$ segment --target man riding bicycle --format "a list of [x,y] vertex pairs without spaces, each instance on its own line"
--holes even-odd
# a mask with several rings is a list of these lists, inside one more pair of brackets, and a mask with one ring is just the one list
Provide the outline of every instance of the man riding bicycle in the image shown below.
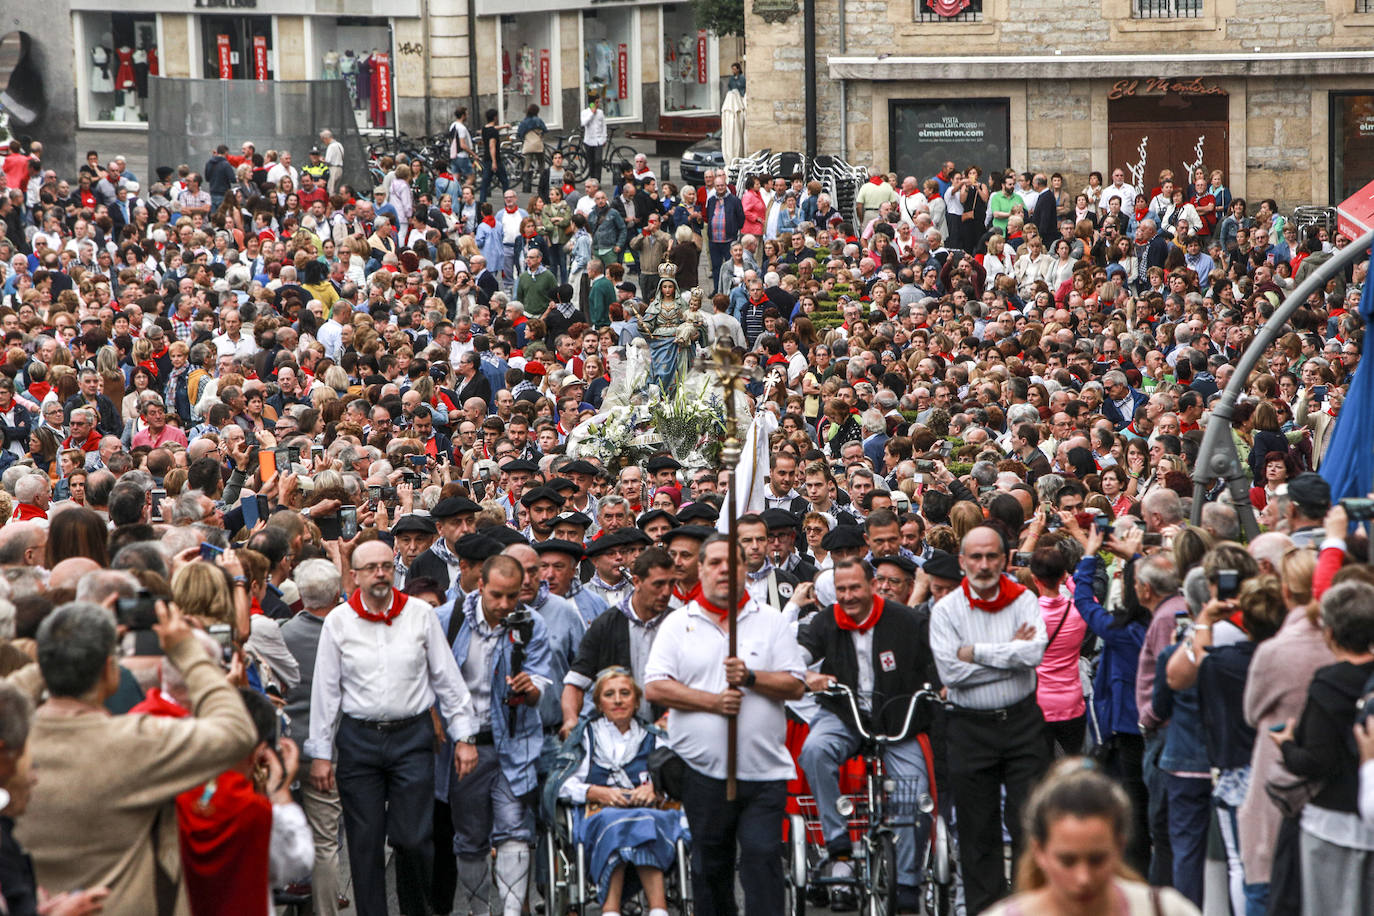
[[[809,666],[820,661],[820,670],[808,674],[808,688],[821,691],[839,682],[851,689],[857,698],[869,733],[898,735],[903,725],[911,696],[928,683],[938,690],[937,674],[928,639],[928,617],[873,593],[873,571],[862,560],[850,559],[836,562],[833,575],[837,601],[832,613],[818,612],[799,630],[798,639]],[[847,699],[823,695],[799,757],[817,804],[833,879],[852,875],[852,846],[846,818],[835,807],[840,794],[838,770],[860,747],[860,737]],[[913,826],[916,797],[930,790],[924,755],[916,737],[929,715],[917,715],[905,740],[886,746],[883,765],[899,787],[899,798],[914,814],[907,825],[898,829],[897,856],[900,910],[918,908],[917,844]],[[842,884],[831,887],[832,909],[854,909],[854,891]]]

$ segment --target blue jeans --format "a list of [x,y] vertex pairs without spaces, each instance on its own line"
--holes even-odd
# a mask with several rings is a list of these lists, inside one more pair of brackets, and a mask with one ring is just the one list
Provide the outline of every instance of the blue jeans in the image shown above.
[[1240,859],[1240,847],[1237,812],[1236,808],[1214,799],[1214,806],[1217,814],[1219,830],[1226,853],[1228,869],[1228,886],[1232,912],[1236,912],[1242,900],[1244,916],[1264,916],[1267,909],[1268,892],[1269,886],[1267,881],[1263,883],[1250,883],[1244,880],[1244,869]]
[[1168,796],[1168,816],[1169,838],[1173,860],[1173,887],[1199,907],[1202,907],[1207,840],[1211,811],[1211,779],[1177,776],[1166,772],[1165,777]]
[[1148,796],[1147,816],[1152,850],[1147,879],[1152,886],[1166,886],[1171,883],[1173,871],[1169,839],[1168,798],[1166,774],[1157,767],[1167,734],[1161,730],[1145,738],[1142,762],[1142,776]]
[[519,841],[531,846],[534,841],[534,814],[530,805],[514,794],[502,770],[497,751],[493,745],[479,745],[477,766],[464,779],[450,778],[449,804],[454,814],[454,852],[460,859],[486,857],[491,849],[509,840]]
[[454,176],[460,180],[472,175],[474,171],[471,158],[468,154],[462,154],[451,159],[449,165],[449,170]]
[[[846,818],[837,811],[835,805],[839,796],[838,771],[858,750],[859,741],[842,719],[824,708],[815,717],[798,759],[807,777],[817,804],[828,851],[832,855],[850,855],[851,844]],[[898,877],[900,885],[915,886],[919,879],[917,852],[921,845],[917,838],[915,801],[920,795],[930,791],[924,756],[918,742],[914,739],[887,747],[883,759],[885,767],[901,788],[899,795],[890,801],[900,801],[901,807],[894,811],[898,825],[897,848]]]

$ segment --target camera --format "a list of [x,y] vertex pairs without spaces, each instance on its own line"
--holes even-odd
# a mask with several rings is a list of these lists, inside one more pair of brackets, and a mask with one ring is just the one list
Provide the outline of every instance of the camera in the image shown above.
[[1216,577],[1217,593],[1217,598],[1221,600],[1233,599],[1238,593],[1240,585],[1240,575],[1238,571],[1233,569],[1223,569],[1217,571]]
[[135,598],[118,598],[116,605],[116,617],[119,624],[132,631],[151,630],[157,622],[156,607],[157,597],[147,590],[140,590]]
[[936,471],[937,467],[935,460],[925,459],[916,459],[915,464],[916,471],[924,473]]
[[1028,567],[1033,553],[1029,551],[1016,551],[1013,556],[1012,565],[1015,567]]
[[1346,513],[1349,521],[1355,522],[1360,521],[1368,521],[1374,518],[1374,499],[1366,498],[1344,498],[1338,502]]

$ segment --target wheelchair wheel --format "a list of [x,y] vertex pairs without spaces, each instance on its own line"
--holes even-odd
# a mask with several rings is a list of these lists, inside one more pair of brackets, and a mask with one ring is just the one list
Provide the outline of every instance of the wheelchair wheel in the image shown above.
[[895,838],[891,832],[882,831],[868,841],[869,862],[868,867],[870,881],[866,888],[861,885],[861,892],[866,898],[866,906],[861,908],[869,916],[895,916],[898,912],[898,880],[896,858]]
[[581,879],[574,872],[572,864],[559,850],[554,830],[545,831],[543,848],[547,869],[546,883],[542,890],[545,904],[545,916],[566,916],[574,910],[570,890],[570,883]]
[[809,864],[806,836],[806,822],[800,814],[789,814],[788,819],[788,841],[785,847],[784,875],[785,879],[786,901],[784,912],[787,916],[806,916],[807,906],[807,879]]

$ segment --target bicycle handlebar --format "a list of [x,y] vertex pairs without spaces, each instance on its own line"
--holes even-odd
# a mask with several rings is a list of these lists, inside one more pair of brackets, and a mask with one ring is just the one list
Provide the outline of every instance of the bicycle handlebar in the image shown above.
[[939,694],[934,691],[928,683],[911,695],[901,730],[895,735],[880,735],[871,733],[865,728],[855,692],[849,686],[835,681],[828,689],[814,692],[818,695],[847,699],[852,711],[856,728],[863,739],[879,745],[893,744],[906,740],[918,702],[924,699],[942,703]]

